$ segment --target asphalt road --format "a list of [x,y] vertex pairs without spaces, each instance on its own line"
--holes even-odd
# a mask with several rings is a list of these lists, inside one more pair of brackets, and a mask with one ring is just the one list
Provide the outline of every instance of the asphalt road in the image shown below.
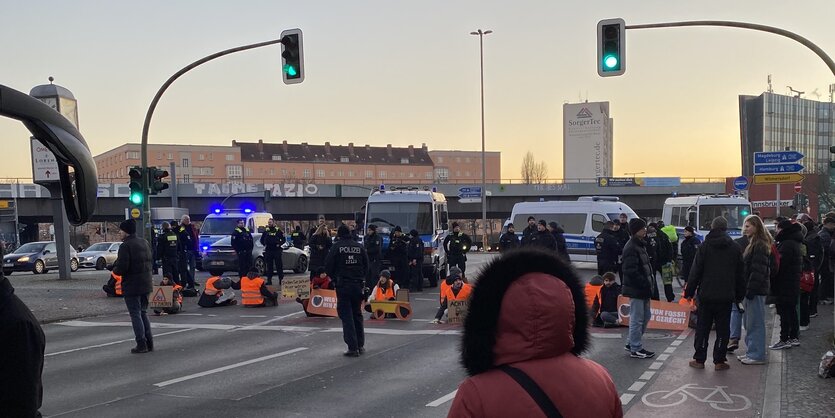
[[[44,402],[41,412],[46,416],[87,417],[218,416],[275,417],[293,416],[316,417],[445,417],[455,390],[466,374],[458,364],[460,327],[453,325],[434,325],[429,323],[437,308],[437,288],[411,295],[414,313],[412,321],[366,320],[366,354],[359,358],[344,358],[340,322],[335,318],[306,318],[297,302],[285,302],[274,308],[247,309],[240,306],[205,309],[196,306],[196,298],[188,298],[182,314],[151,317],[155,335],[155,352],[136,356],[128,352],[134,344],[129,318],[120,300],[96,298],[118,308],[118,313],[46,324],[47,352],[44,373]],[[656,416],[686,411],[691,416],[755,416],[763,395],[766,368],[743,367],[733,360],[732,373],[689,369],[686,364],[692,354],[692,333],[648,330],[644,345],[660,355],[654,360],[631,359],[622,347],[627,328],[609,329],[592,328],[592,349],[584,355],[604,365],[612,375],[629,416]],[[726,386],[734,403],[703,402],[679,393],[664,398],[665,394],[684,384]],[[474,273],[493,255],[471,255],[467,271]],[[593,275],[592,264],[578,264],[580,274],[587,279]],[[730,409],[746,406],[736,394],[750,400],[748,407],[732,412],[718,410],[714,405]],[[26,283],[23,275],[13,278],[25,288],[37,285],[37,279]],[[685,397],[687,408],[668,404]],[[653,391],[648,404],[642,397]]]

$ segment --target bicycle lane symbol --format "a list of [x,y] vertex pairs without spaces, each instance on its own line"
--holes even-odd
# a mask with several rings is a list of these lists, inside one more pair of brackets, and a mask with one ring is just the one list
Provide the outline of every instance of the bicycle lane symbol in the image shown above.
[[742,411],[751,408],[752,404],[749,398],[742,395],[736,394],[730,394],[725,391],[726,386],[700,387],[695,384],[686,384],[674,390],[670,391],[663,390],[646,393],[642,398],[643,403],[648,406],[658,408],[665,408],[679,405],[690,399],[707,404],[716,410],[729,412]]

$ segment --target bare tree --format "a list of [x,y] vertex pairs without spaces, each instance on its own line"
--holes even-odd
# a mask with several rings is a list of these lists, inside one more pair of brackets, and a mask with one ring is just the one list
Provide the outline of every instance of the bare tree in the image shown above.
[[521,170],[522,179],[525,184],[538,184],[543,182],[547,178],[548,172],[547,164],[543,161],[537,163],[532,152],[528,151],[525,155],[523,159]]

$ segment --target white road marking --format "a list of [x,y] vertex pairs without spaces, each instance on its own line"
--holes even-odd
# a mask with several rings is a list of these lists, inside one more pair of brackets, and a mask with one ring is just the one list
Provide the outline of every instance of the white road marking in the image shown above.
[[662,354],[657,357],[657,359],[660,361],[666,361],[669,357],[671,355],[667,354]]
[[630,391],[637,392],[641,390],[646,384],[646,382],[644,382],[638,381],[634,383],[626,390]]
[[266,315],[241,315],[238,317],[243,318],[265,318],[268,316]]
[[232,332],[240,330],[247,330],[253,327],[257,327],[264,326],[271,323],[279,321],[282,319],[297,315],[304,314],[303,310],[289,314],[275,317],[271,319],[254,324],[247,326],[242,327],[238,327],[234,329],[230,329],[229,331]]
[[177,316],[203,316],[203,314],[197,313],[178,313]]
[[671,346],[676,347],[680,345],[683,341],[683,340],[676,339],[676,340],[671,343]]
[[669,347],[664,350],[664,353],[668,354],[672,354],[676,349],[676,347]]
[[655,362],[653,362],[648,368],[651,370],[656,370],[660,369],[663,365],[663,362],[657,361]]
[[306,350],[308,349],[306,346],[297,348],[270,355],[249,360],[202,372],[154,384],[154,386],[163,387],[178,383],[213,374],[259,362],[287,355]]
[[624,337],[620,334],[608,333],[595,333],[593,332],[589,334],[594,338],[609,339],[621,339]]
[[[207,329],[222,330],[232,329],[238,327],[237,325],[215,324],[181,324],[152,322],[151,324],[152,328],[178,329],[181,328]],[[70,321],[58,323],[58,325],[66,326],[79,327],[130,327],[132,326],[131,322],[94,322],[73,320],[75,321]]]
[[649,380],[654,376],[656,372],[652,371],[645,371],[639,378],[639,380]]
[[[126,339],[107,343],[106,343],[83,347],[72,349],[51,353],[45,354],[44,357],[46,357],[70,353],[85,350],[119,344],[122,343],[135,341],[135,338]],[[154,335],[154,338],[169,335],[194,330],[194,328],[188,328]]]
[[633,394],[622,394],[620,397],[620,398],[622,405],[626,405],[633,399],[635,395]]
[[441,405],[453,399],[457,392],[457,388],[456,390],[437,399],[425,405],[428,407],[436,407]]
[[438,299],[434,298],[415,298],[415,300],[424,301],[438,301]]

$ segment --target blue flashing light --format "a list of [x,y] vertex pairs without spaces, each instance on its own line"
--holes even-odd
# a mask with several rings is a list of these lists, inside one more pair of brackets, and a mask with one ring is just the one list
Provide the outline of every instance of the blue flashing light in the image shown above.
[[244,210],[244,214],[245,213],[247,214],[252,213],[252,209],[248,208],[245,208]]
[[208,246],[204,246],[201,248],[205,251],[207,251],[209,247]]
[[219,214],[221,213],[221,209],[220,208],[216,208],[213,210],[215,214]]

